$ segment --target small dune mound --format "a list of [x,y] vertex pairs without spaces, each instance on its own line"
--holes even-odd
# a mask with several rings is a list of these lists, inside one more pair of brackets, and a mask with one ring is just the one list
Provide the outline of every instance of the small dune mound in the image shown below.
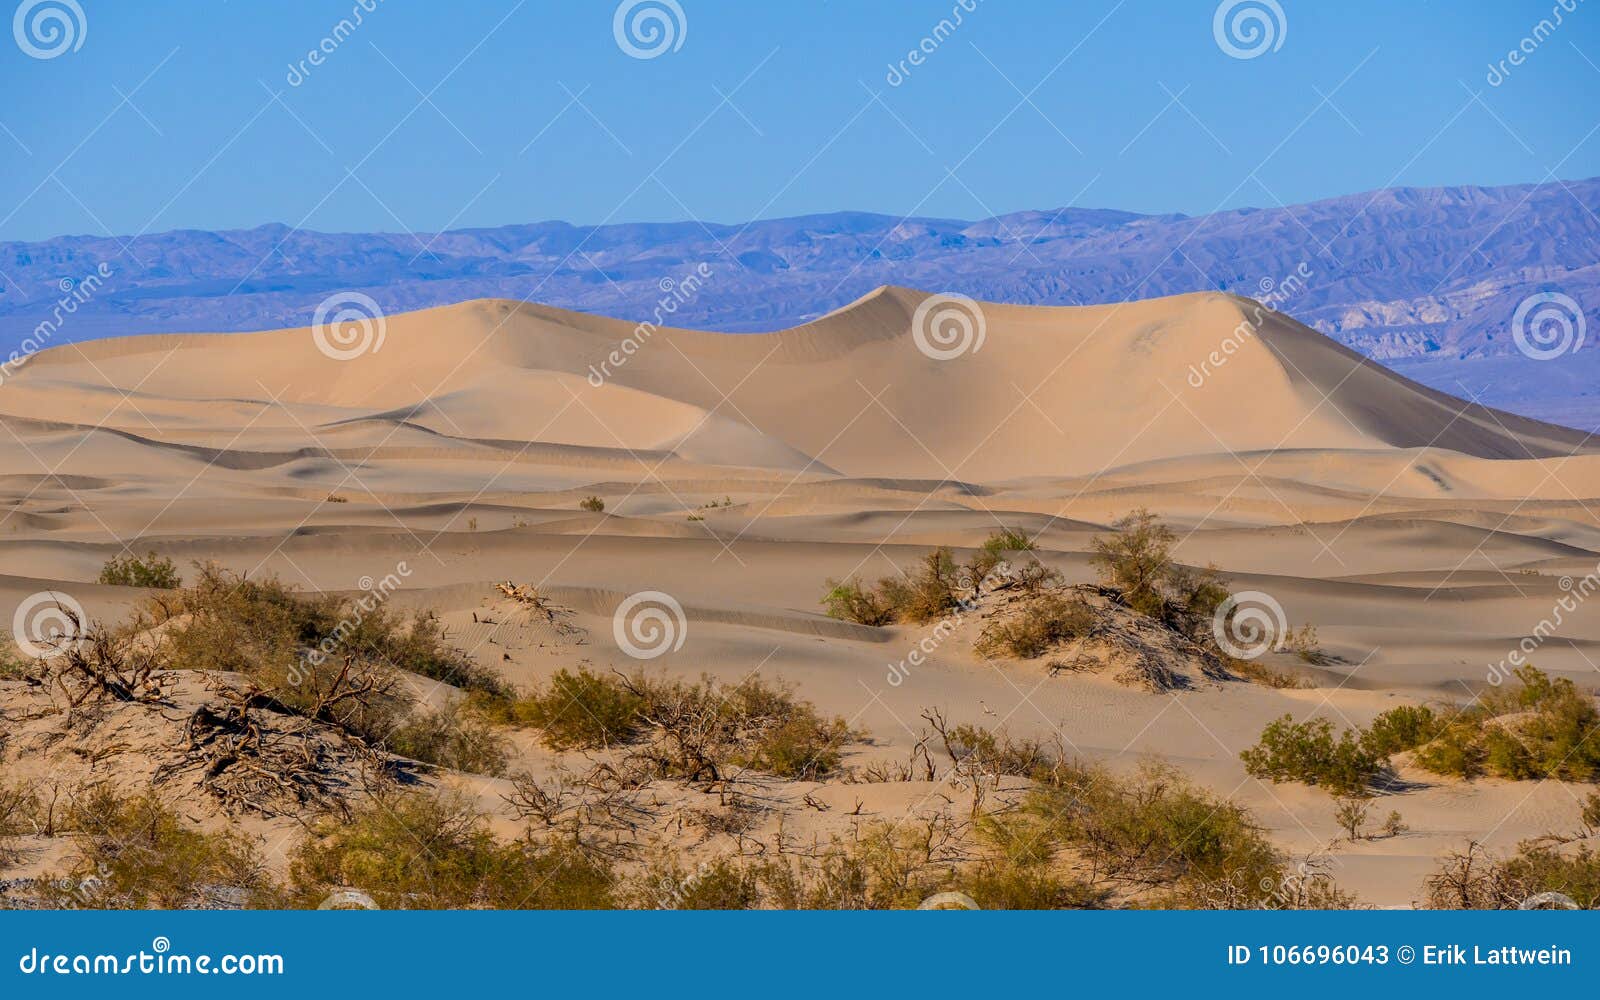
[[[1031,594],[1021,588],[1001,588],[983,601],[985,625],[977,643],[980,649],[997,650],[1020,634],[1042,634],[1042,642],[1021,648],[1048,657],[1049,672],[1108,674],[1120,684],[1157,693],[1195,688],[1200,682],[1236,680],[1217,651],[1195,640],[1172,622],[1134,612],[1118,601],[1113,589],[1091,585],[1076,585]],[[1062,622],[1052,630],[1051,621]]]

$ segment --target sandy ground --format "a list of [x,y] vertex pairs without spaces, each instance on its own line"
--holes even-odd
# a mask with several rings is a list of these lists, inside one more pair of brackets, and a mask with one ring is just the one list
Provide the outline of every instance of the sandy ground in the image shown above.
[[[95,616],[117,618],[139,593],[91,583],[106,559],[132,549],[277,575],[308,588],[355,592],[396,574],[399,604],[437,609],[461,645],[523,682],[580,660],[628,668],[612,615],[629,594],[663,591],[683,607],[672,642],[650,665],[689,675],[784,677],[815,703],[871,731],[869,754],[904,760],[924,707],[1024,735],[1059,736],[1080,753],[1124,765],[1155,755],[1251,806],[1285,849],[1310,852],[1336,839],[1330,799],[1321,791],[1246,777],[1237,756],[1276,715],[1320,715],[1357,725],[1401,701],[1463,700],[1600,565],[1600,454],[1582,434],[1455,400],[1406,380],[1249,301],[1210,293],[1098,308],[982,307],[982,347],[940,360],[915,325],[924,294],[891,287],[804,327],[760,336],[645,330],[615,320],[488,300],[383,319],[359,356],[340,361],[320,351],[311,331],[139,337],[60,347],[34,357],[0,383],[0,608],[47,590],[69,595]],[[1076,582],[1092,579],[1088,541],[1116,518],[1144,505],[1178,529],[1184,562],[1219,565],[1235,589],[1267,593],[1292,625],[1313,623],[1332,664],[1312,668],[1282,653],[1266,659],[1316,682],[1302,691],[1233,683],[1153,695],[1099,677],[1049,676],[1042,662],[984,661],[959,634],[907,673],[897,667],[926,633],[918,628],[865,629],[820,616],[824,578],[886,575],[937,545],[971,547],[1002,525],[1035,535],[1041,559]],[[1582,789],[1557,783],[1457,782],[1410,774],[1419,786],[1378,804],[1401,811],[1410,833],[1332,848],[1338,880],[1379,906],[1410,903],[1437,855],[1474,837],[1496,846],[1576,825]],[[573,610],[581,639],[559,642],[531,627],[483,623],[497,580],[539,585]],[[1600,649],[1600,600],[1565,613],[1531,659],[1591,686]],[[924,790],[846,787],[844,799],[868,795],[866,813],[891,816]],[[605,499],[604,514],[577,508],[590,493]]]

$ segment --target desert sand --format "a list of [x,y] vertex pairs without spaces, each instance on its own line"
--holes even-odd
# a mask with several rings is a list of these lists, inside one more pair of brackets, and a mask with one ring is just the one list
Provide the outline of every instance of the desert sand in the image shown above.
[[[1075,752],[1122,767],[1156,756],[1250,807],[1287,852],[1313,853],[1338,839],[1326,793],[1247,777],[1237,755],[1284,712],[1360,725],[1400,701],[1468,700],[1573,585],[1600,567],[1600,445],[1578,432],[1513,416],[1424,388],[1249,300],[1213,293],[1076,309],[981,304],[983,340],[943,360],[920,348],[914,321],[927,293],[888,287],[800,328],[739,336],[662,328],[494,299],[387,317],[355,358],[330,358],[306,328],[247,334],[142,336],[52,347],[8,372],[0,390],[0,608],[46,590],[68,594],[96,618],[120,618],[142,593],[92,582],[109,557],[155,550],[184,566],[201,559],[316,590],[357,591],[404,569],[397,606],[436,609],[460,646],[524,684],[581,661],[626,668],[636,663],[618,644],[611,615],[630,594],[663,591],[683,606],[682,643],[649,662],[672,673],[778,677],[873,736],[857,758],[904,759],[924,707],[1028,736],[1060,736]],[[1093,675],[1050,675],[1043,661],[988,660],[972,652],[973,629],[959,630],[910,672],[895,670],[926,630],[904,625],[875,630],[822,616],[824,579],[888,575],[938,545],[969,549],[1002,526],[1034,536],[1039,559],[1075,582],[1090,581],[1089,539],[1138,506],[1152,509],[1178,532],[1183,562],[1217,565],[1235,589],[1269,593],[1292,625],[1315,624],[1326,663],[1270,652],[1264,661],[1310,679],[1304,690],[1219,681],[1156,694]],[[1474,837],[1497,847],[1576,825],[1582,789],[1558,783],[1428,778],[1380,805],[1402,811],[1409,833],[1330,847],[1336,879],[1371,905],[1409,905],[1438,855]],[[1600,602],[1578,606],[1530,657],[1542,668],[1592,687],[1600,639]],[[838,808],[811,816],[825,830],[861,799],[860,815],[894,819],[937,791],[921,785],[854,785],[818,791]],[[581,637],[549,634],[496,604],[495,581],[535,585],[571,609]],[[589,494],[605,499],[603,514],[578,509]],[[529,738],[518,748],[534,765],[542,751]]]

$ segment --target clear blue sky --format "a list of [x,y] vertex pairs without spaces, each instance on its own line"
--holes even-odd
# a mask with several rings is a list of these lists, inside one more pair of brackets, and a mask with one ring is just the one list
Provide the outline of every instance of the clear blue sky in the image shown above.
[[554,219],[583,223],[688,219],[731,221],[845,209],[969,218],[1062,204],[1198,214],[1221,208],[1298,202],[1392,185],[1504,184],[1600,174],[1600,0],[1565,0],[1577,9],[1496,87],[1485,75],[1563,0],[1445,2],[1285,0],[1282,46],[1252,59],[1231,58],[1214,39],[1212,0],[982,0],[898,87],[885,77],[958,1],[679,0],[687,27],[680,47],[650,60],[629,57],[613,38],[614,1],[364,0],[377,8],[295,87],[285,77],[359,0],[80,2],[87,25],[80,48],[43,60],[0,38],[0,240],[286,223],[319,230],[425,230]]

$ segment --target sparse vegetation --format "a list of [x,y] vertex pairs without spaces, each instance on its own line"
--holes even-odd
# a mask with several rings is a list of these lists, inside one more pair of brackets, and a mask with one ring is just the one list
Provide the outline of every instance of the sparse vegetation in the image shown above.
[[1074,639],[1087,633],[1094,624],[1094,615],[1083,600],[1052,593],[1043,593],[1029,599],[1023,604],[1019,613],[991,619],[982,629],[974,649],[984,656],[1002,655],[1026,659],[1040,656],[1057,643]]
[[730,765],[748,767],[781,777],[816,779],[838,769],[841,748],[855,736],[841,719],[825,719],[807,702],[796,699],[788,689],[751,676],[737,685],[722,684],[706,676],[695,684],[665,677],[606,675],[581,667],[577,671],[559,670],[545,686],[513,701],[499,719],[538,728],[545,743],[555,749],[598,749],[631,743],[630,755],[659,776],[718,781]]
[[604,500],[597,496],[591,495],[580,501],[579,506],[582,510],[597,513],[603,512],[606,507]]
[[1276,782],[1297,781],[1320,786],[1337,796],[1354,797],[1366,795],[1372,782],[1388,767],[1386,758],[1367,747],[1360,731],[1345,729],[1335,738],[1332,725],[1327,719],[1313,719],[1297,722],[1288,714],[1267,725],[1256,745],[1240,753],[1248,774]]
[[181,578],[172,560],[152,551],[141,557],[130,552],[113,558],[105,563],[98,576],[97,582],[104,585],[136,587],[158,589],[176,589],[181,586]]
[[919,624],[938,619],[957,607],[958,570],[953,555],[947,547],[941,547],[926,555],[914,571],[901,576],[882,578],[875,589],[868,589],[853,578],[842,581],[829,579],[823,602],[830,616],[863,624],[880,625],[899,620]]
[[1433,909],[1514,909],[1540,893],[1559,893],[1571,899],[1580,909],[1593,909],[1600,905],[1600,856],[1585,844],[1569,848],[1546,842],[1532,841],[1522,843],[1510,857],[1501,859],[1476,842],[1469,842],[1464,851],[1452,852],[1440,860],[1439,867],[1425,880],[1426,904]]
[[57,906],[109,909],[172,909],[205,907],[220,895],[234,894],[234,902],[267,902],[261,897],[271,889],[260,853],[241,835],[230,831],[208,832],[181,817],[170,805],[150,793],[128,797],[102,785],[81,791],[66,813],[65,826],[72,831],[75,853],[66,872],[45,882],[47,898]]
[[616,877],[607,863],[568,844],[543,845],[529,840],[508,843],[494,838],[482,816],[460,797],[392,792],[348,819],[319,822],[292,855],[286,896],[293,905],[315,907],[336,887],[358,886],[385,909],[439,909],[473,907],[504,909],[596,909],[614,907]]
[[1571,781],[1594,781],[1600,778],[1600,713],[1593,695],[1579,691],[1569,679],[1551,677],[1530,664],[1517,670],[1517,684],[1486,693],[1473,705],[1437,722],[1437,735],[1417,749],[1414,759],[1419,766],[1434,773],[1471,779],[1486,774],[1509,779],[1551,779]]
[[1228,597],[1226,586],[1213,568],[1193,569],[1175,563],[1170,552],[1176,540],[1176,534],[1148,510],[1140,508],[1113,523],[1115,535],[1095,537],[1093,563],[1099,570],[1103,584],[1117,589],[1121,601],[1134,611],[1151,617],[1172,620],[1181,615],[1208,619]]

